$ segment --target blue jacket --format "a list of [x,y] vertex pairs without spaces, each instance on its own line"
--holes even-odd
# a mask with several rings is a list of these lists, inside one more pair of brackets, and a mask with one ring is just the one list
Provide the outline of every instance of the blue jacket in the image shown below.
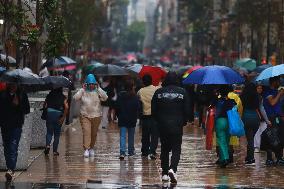
[[136,126],[136,124],[140,108],[140,102],[137,96],[128,94],[126,91],[123,91],[119,93],[117,101],[117,107],[116,109],[118,117],[118,125],[119,127],[123,127],[132,128]]

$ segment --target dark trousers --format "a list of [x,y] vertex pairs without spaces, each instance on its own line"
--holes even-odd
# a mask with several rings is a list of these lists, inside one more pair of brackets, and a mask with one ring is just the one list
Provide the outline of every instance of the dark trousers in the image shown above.
[[60,136],[61,130],[61,126],[59,123],[60,116],[63,114],[59,111],[49,111],[49,109],[48,109],[46,125],[47,126],[46,141],[46,146],[50,146],[52,139],[53,135],[54,137],[53,148],[53,152],[57,152],[58,147],[59,143]]
[[[284,131],[284,125],[282,124],[284,124],[283,120],[279,117],[280,118],[273,117],[269,117],[269,119],[273,126],[278,127],[279,127],[280,136],[280,140],[283,139],[284,135],[283,132],[284,134],[283,129]],[[276,159],[278,160],[282,158],[283,156],[283,147],[281,147],[281,148],[275,151],[273,151],[269,149],[265,152],[267,152],[267,160],[272,160],[272,152],[276,153],[275,154]],[[277,120],[278,118],[278,122]]]
[[14,171],[16,167],[18,152],[18,147],[21,136],[22,130],[21,126],[16,127],[11,125],[7,126],[9,127],[2,127],[1,130],[3,142],[4,152],[5,159],[6,161],[6,165],[8,169]]
[[142,119],[142,136],[141,143],[142,141],[142,145],[141,152],[143,153],[141,154],[146,156],[150,154],[156,154],[156,150],[158,145],[158,142],[159,134],[156,122],[152,117],[153,116],[144,116]]
[[260,120],[256,110],[245,110],[243,116],[242,120],[243,120],[247,142],[247,152],[246,161],[253,160],[254,158],[254,137],[258,129],[260,124]]
[[[180,159],[181,150],[182,138],[182,134],[172,134],[160,133],[161,147],[161,155],[160,155],[162,171],[162,175],[168,174],[168,170],[172,168],[175,173],[177,171],[177,167]],[[172,152],[171,160],[171,164],[169,166],[169,153]]]

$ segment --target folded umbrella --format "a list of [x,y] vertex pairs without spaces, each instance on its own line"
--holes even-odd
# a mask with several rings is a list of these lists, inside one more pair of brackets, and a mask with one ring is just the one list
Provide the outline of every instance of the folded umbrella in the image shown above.
[[94,68],[93,73],[94,75],[101,76],[119,76],[128,75],[128,73],[125,69],[115,65],[111,64],[105,64],[107,65],[100,66],[96,68]]
[[197,84],[201,85],[212,84],[233,84],[242,83],[244,82],[244,78],[238,73],[232,69],[228,67],[224,66],[219,66],[216,65],[212,66],[206,66],[202,68],[200,68],[194,71],[190,74],[184,79],[183,84]]
[[284,64],[280,64],[282,65],[278,65],[276,66],[270,67],[262,71],[260,74],[256,79],[256,81],[259,81],[267,79],[274,77],[279,76],[283,74],[284,74]]

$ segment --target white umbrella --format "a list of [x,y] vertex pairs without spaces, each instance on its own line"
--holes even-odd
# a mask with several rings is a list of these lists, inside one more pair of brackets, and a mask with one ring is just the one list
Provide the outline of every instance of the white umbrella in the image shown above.
[[[8,62],[14,64],[16,63],[16,59],[10,56],[7,57],[8,58]],[[6,56],[5,54],[0,54],[0,58],[2,61],[6,61]]]

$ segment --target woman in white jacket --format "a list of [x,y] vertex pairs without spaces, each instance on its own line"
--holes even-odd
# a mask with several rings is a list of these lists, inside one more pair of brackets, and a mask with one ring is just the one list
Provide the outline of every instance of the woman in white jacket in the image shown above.
[[94,156],[94,147],[96,140],[98,130],[101,120],[102,112],[101,101],[105,101],[108,97],[105,91],[102,90],[99,86],[93,74],[89,74],[86,79],[84,86],[74,95],[74,99],[78,101],[80,100],[81,102],[80,115],[80,121],[82,128],[83,135],[83,139],[84,157]]

